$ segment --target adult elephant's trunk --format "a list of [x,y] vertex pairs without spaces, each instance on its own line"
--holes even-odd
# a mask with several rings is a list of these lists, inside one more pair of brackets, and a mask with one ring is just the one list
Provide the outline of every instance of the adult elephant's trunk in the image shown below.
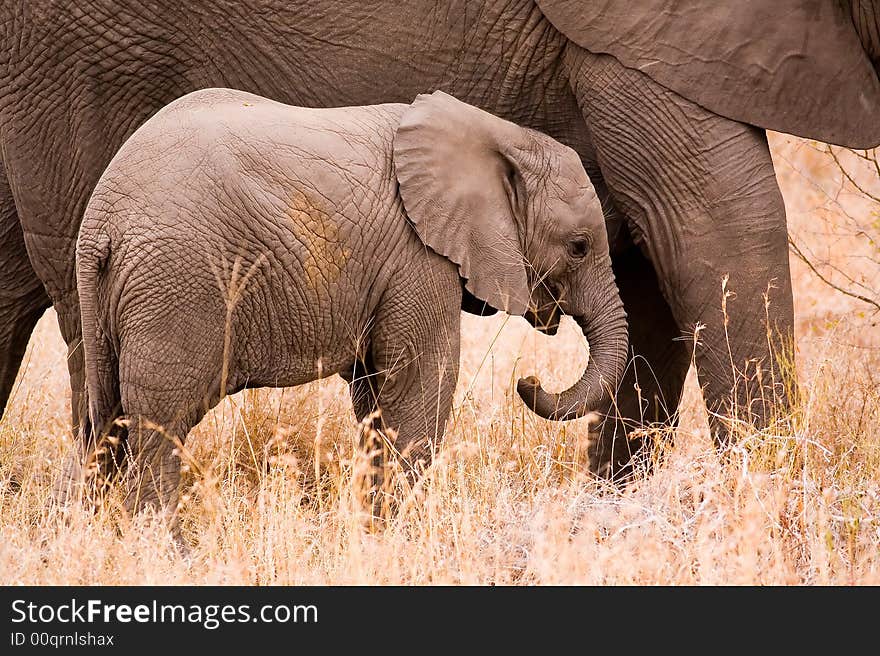
[[880,77],[880,0],[850,0],[852,20],[864,49]]
[[603,298],[603,303],[584,304],[579,307],[593,306],[589,313],[573,315],[589,345],[589,360],[581,379],[568,389],[558,394],[547,393],[542,387],[539,380],[532,376],[518,381],[517,391],[528,407],[544,419],[565,420],[578,418],[601,408],[610,398],[622,376],[627,361],[628,341],[626,315],[615,284],[612,279],[607,289],[593,298]]

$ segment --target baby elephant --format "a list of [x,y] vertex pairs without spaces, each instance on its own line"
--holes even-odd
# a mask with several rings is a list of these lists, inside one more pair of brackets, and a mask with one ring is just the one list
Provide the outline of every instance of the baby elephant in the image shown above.
[[77,271],[87,372],[86,445],[120,428],[113,423],[123,417],[129,470],[126,504],[133,512],[150,505],[171,511],[176,505],[180,463],[174,447],[222,396],[248,387],[297,385],[337,373],[349,381],[353,405],[359,420],[379,407],[384,430],[409,467],[427,460],[443,433],[458,374],[460,315],[464,296],[492,308],[553,322],[556,308],[573,316],[589,341],[591,358],[580,381],[559,395],[545,392],[534,377],[520,381],[519,394],[543,417],[561,419],[580,416],[602,404],[622,373],[628,348],[625,316],[613,278],[603,214],[577,153],[544,135],[515,125],[440,92],[418,96],[412,104],[313,109],[289,106],[236,90],[210,89],[188,94],[162,109],[129,138],[104,172],[87,207],[77,246]]

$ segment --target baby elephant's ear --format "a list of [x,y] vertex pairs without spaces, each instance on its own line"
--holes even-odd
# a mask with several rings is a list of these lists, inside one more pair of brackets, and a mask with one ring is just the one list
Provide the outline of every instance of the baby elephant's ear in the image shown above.
[[524,207],[522,176],[515,158],[515,142],[523,140],[525,130],[437,90],[431,95],[419,95],[403,116],[394,140],[394,164],[404,207],[421,240],[433,250],[457,264],[468,290],[475,296],[495,308],[514,314],[524,314],[529,302],[529,288],[520,236],[519,208]]

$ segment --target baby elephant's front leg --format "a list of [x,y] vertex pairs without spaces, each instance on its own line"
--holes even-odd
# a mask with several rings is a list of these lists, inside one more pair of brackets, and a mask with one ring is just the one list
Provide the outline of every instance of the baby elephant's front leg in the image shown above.
[[[414,292],[388,296],[377,314],[375,326],[371,333],[371,384],[358,386],[358,380],[352,386],[356,410],[360,416],[367,408],[363,398],[373,389],[381,415],[381,430],[390,452],[398,456],[411,485],[431,462],[434,453],[440,444],[451,409],[459,368],[460,308],[460,287],[456,276],[447,286],[438,282],[418,291],[425,297],[414,302]],[[380,474],[373,479],[374,488],[387,489],[389,482]]]

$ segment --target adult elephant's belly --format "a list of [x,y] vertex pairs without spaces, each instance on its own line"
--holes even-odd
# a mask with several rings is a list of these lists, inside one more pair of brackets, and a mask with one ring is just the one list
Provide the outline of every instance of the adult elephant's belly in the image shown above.
[[211,14],[193,39],[200,49],[193,57],[203,62],[198,74],[212,85],[242,89],[290,104],[314,107],[352,106],[396,102],[410,104],[416,95],[440,90],[518,124],[540,130],[581,151],[586,139],[584,122],[562,64],[566,39],[550,24],[532,0],[489,0],[452,3],[382,1],[367,3],[345,3],[344,11],[334,13],[332,21],[311,2],[300,0],[272,3],[272,25],[255,20],[252,4],[232,5],[216,16]]

